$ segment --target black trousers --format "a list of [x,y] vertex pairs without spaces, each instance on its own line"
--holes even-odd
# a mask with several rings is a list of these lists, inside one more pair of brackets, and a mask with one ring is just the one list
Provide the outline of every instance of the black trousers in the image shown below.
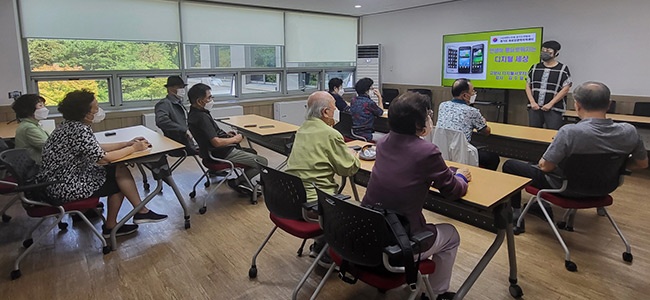
[[479,166],[483,168],[493,170],[497,170],[498,166],[500,162],[500,158],[498,154],[481,149],[478,150],[479,162]]
[[[533,163],[524,162],[516,160],[509,160],[504,163],[502,169],[504,173],[506,173],[520,176],[532,179],[530,185],[537,188],[542,189],[552,188],[546,177],[542,171],[534,167],[533,168]],[[512,207],[516,209],[517,208],[521,208],[521,192],[519,193],[515,193],[511,198]]]

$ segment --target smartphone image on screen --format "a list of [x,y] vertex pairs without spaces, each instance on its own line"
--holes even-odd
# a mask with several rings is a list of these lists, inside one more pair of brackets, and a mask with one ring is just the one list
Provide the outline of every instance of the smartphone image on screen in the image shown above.
[[458,73],[470,73],[471,55],[471,46],[463,46],[459,48],[459,54],[458,56],[459,58]]
[[458,73],[458,49],[454,48],[447,48],[447,63],[446,67],[447,73]]
[[472,46],[472,60],[471,73],[483,73],[484,53],[484,46],[483,44],[480,44]]

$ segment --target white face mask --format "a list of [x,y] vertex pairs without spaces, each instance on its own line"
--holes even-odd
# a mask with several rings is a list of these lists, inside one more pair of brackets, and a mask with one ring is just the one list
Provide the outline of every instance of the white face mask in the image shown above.
[[49,114],[49,110],[47,108],[43,107],[35,110],[34,115],[35,119],[40,120],[46,120]]
[[469,103],[472,104],[474,104],[477,96],[477,94],[473,94],[470,98],[470,99]]
[[213,108],[214,102],[215,101],[210,100],[212,101],[207,102],[204,107],[204,109],[209,110],[211,110],[212,106]]
[[433,122],[430,116],[427,116],[426,122],[425,123],[425,127],[420,135],[421,137],[425,137],[430,134],[433,130]]
[[345,92],[344,88],[342,87],[340,87],[338,91],[338,94],[341,96],[343,96]]
[[183,88],[179,89],[177,89],[177,94],[176,94],[178,98],[183,99],[185,97],[186,93],[185,89]]
[[104,111],[101,107],[99,107],[97,112],[94,116],[92,122],[93,123],[99,123],[104,120],[106,115]]

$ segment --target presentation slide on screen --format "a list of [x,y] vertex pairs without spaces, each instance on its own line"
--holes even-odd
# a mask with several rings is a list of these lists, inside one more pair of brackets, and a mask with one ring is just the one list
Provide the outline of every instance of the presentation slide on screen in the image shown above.
[[454,80],[460,78],[469,78],[476,88],[516,89],[524,89],[527,73],[531,65],[539,62],[542,39],[542,27],[531,28],[447,35],[443,36],[443,86],[451,86]]

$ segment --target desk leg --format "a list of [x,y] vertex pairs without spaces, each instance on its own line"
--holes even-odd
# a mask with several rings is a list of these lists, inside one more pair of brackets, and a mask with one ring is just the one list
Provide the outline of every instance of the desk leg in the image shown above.
[[162,191],[162,180],[157,178],[157,184],[154,190],[142,200],[140,204],[133,208],[126,216],[121,219],[118,223],[112,230],[110,236],[110,246],[112,250],[116,250],[117,248],[116,234],[118,229],[120,228],[131,218],[139,211],[159,193]]
[[190,215],[189,213],[183,197],[180,192],[180,191],[177,186],[170,173],[169,175],[162,178],[162,179],[165,183],[171,187],[175,194],[177,199],[179,202],[183,210],[184,214],[184,225],[185,229],[189,229],[191,227],[190,220]]
[[499,229],[496,236],[495,240],[489,248],[465,281],[460,288],[456,293],[454,299],[463,299],[495,254],[499,249],[504,239],[506,234],[505,229]]
[[351,178],[350,176],[350,182],[354,197],[357,202],[359,202],[362,200],[359,197],[358,192],[356,188],[355,180],[354,177],[355,176],[354,174]]
[[510,221],[506,226],[506,230],[508,253],[510,270],[509,283],[510,283],[509,290],[511,296],[515,298],[519,298],[523,296],[523,292],[521,288],[517,282],[517,264],[515,246],[513,230],[513,225]]

